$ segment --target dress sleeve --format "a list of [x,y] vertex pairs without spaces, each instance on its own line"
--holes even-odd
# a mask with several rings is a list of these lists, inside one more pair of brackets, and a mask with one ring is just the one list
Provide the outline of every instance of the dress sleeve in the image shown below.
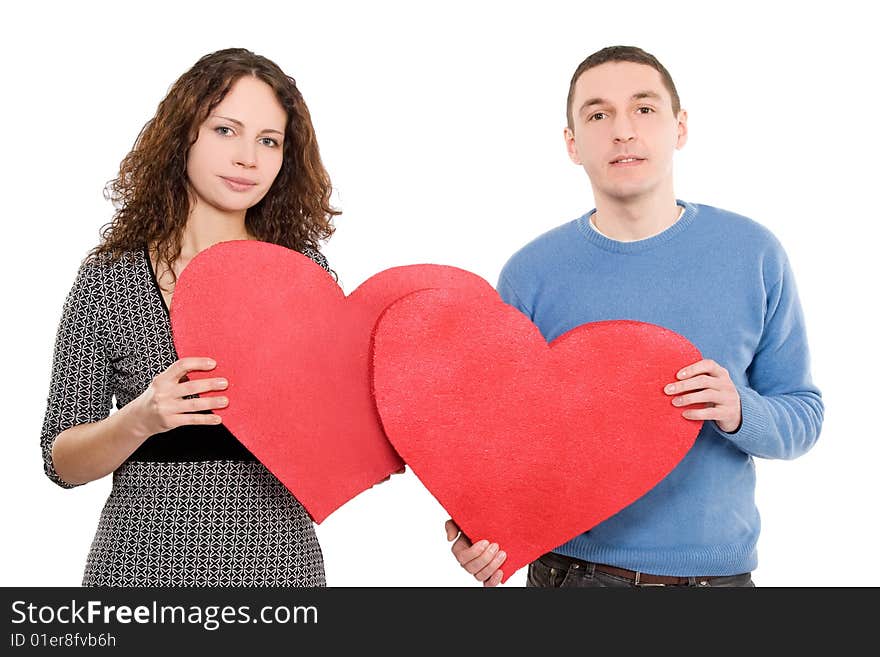
[[87,262],[81,265],[73,285],[65,301],[55,341],[48,398],[40,439],[45,473],[55,483],[64,488],[75,486],[60,478],[55,470],[52,455],[53,442],[61,432],[73,426],[99,421],[109,415],[112,399],[111,382],[112,370],[107,351],[105,302],[100,281],[101,265]]
[[327,271],[330,272],[329,264],[325,256],[316,249],[310,247],[306,247],[300,252],[311,259]]

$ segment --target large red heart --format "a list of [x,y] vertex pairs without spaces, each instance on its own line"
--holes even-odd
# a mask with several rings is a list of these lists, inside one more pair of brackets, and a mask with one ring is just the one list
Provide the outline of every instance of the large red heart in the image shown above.
[[433,287],[462,287],[498,297],[491,285],[479,276],[455,267],[425,264],[390,268],[366,280],[348,297],[325,270],[305,256],[287,248],[263,242],[241,240],[219,243],[199,253],[180,274],[170,310],[173,336],[178,356],[209,356],[218,363],[212,372],[191,372],[190,379],[221,376],[230,381],[225,393],[230,404],[217,412],[227,427],[297,498],[318,524],[342,504],[403,467],[403,462],[385,437],[372,399],[369,351],[372,331],[380,313],[391,302],[415,290]]
[[662,389],[682,367],[700,359],[700,352],[682,336],[656,325],[632,321],[606,321],[580,325],[548,344],[530,319],[498,298],[478,298],[461,290],[427,290],[413,293],[391,305],[378,321],[373,342],[374,397],[387,436],[407,464],[470,539],[496,541],[507,553],[503,581],[535,558],[596,525],[646,493],[677,465],[693,444],[703,422],[685,420]]

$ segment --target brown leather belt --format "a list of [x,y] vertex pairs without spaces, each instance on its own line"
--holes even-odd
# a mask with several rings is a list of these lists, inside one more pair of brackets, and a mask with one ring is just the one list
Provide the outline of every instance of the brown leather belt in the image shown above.
[[604,564],[589,562],[557,553],[551,552],[542,557],[550,561],[560,561],[581,570],[599,572],[619,577],[627,580],[634,585],[640,586],[645,585],[664,586],[687,585],[692,584],[706,586],[713,580],[715,576],[698,576],[694,577],[678,576],[655,575]]
[[[595,566],[595,571],[617,576],[628,580],[637,585],[688,585],[692,580],[688,577],[656,575],[638,572],[605,564],[597,564]],[[707,577],[698,577],[694,578],[697,583],[711,579]]]

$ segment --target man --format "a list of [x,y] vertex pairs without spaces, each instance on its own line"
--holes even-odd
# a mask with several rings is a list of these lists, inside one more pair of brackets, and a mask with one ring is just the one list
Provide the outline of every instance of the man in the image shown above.
[[[781,245],[767,229],[748,218],[713,207],[677,200],[673,190],[673,155],[687,140],[687,117],[668,71],[655,57],[636,47],[612,46],[592,54],[577,67],[570,85],[564,137],[570,159],[585,169],[593,191],[596,209],[537,238],[515,253],[501,270],[498,289],[503,299],[530,317],[548,342],[582,323],[614,319],[631,319],[660,325],[686,336],[705,358],[673,373],[664,391],[686,418],[705,421],[693,447],[676,468],[653,489],[625,509],[528,565],[527,585],[549,587],[674,585],[695,586],[754,586],[750,574],[756,567],[760,519],[755,503],[755,457],[791,459],[808,452],[819,436],[824,410],[821,394],[811,381],[806,330],[790,267]],[[503,575],[504,547],[481,541],[473,546],[450,519],[446,533],[458,562],[486,586],[498,585]]]

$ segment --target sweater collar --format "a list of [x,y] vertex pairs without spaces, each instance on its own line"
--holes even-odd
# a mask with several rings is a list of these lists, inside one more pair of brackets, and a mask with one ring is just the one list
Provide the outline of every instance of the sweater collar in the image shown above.
[[684,208],[683,213],[675,223],[660,233],[645,239],[634,241],[625,242],[614,240],[603,235],[590,226],[591,216],[596,212],[595,208],[576,220],[576,226],[583,237],[596,246],[604,250],[616,253],[633,254],[650,250],[659,246],[674,238],[687,229],[696,218],[698,210],[695,205],[676,198],[676,204]]

